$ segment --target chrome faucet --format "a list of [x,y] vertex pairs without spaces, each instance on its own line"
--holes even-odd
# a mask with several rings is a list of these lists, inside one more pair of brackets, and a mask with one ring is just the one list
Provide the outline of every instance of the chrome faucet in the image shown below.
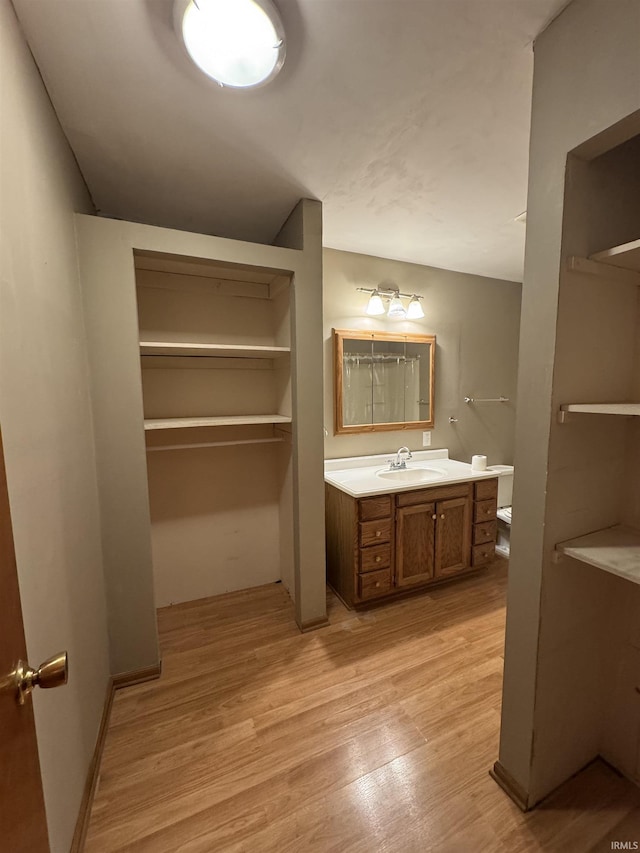
[[412,454],[408,447],[404,446],[397,451],[395,460],[393,459],[389,460],[390,469],[395,470],[406,469],[406,461],[412,458]]

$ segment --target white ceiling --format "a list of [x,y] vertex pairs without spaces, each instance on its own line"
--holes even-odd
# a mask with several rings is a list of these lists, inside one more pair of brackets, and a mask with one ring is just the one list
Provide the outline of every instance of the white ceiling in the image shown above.
[[172,27],[172,0],[13,0],[23,28],[98,210],[106,215],[260,242],[269,242],[299,197],[319,198],[324,204],[325,246],[513,280],[521,280],[525,228],[512,220],[525,209],[532,70],[532,40],[568,0],[276,0],[287,32],[287,59],[282,74],[266,88],[247,92],[220,89],[192,66]]

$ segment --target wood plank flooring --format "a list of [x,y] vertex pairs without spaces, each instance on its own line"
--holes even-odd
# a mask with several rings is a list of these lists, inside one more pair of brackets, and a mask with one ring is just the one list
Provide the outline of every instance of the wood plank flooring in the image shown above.
[[86,846],[86,852],[215,853],[378,853],[566,851],[610,851],[612,841],[640,841],[640,791],[597,761],[532,812],[524,816],[487,774],[498,752],[507,562],[498,559],[488,570],[475,577],[365,613],[348,612],[331,593],[328,597],[330,626],[302,636],[297,629],[290,600],[280,584],[162,609],[158,612],[164,669],[160,680],[125,689],[116,694]]

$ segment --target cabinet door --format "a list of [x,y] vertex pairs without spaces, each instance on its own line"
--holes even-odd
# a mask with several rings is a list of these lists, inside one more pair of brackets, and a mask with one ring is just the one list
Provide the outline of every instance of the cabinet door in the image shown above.
[[434,557],[436,517],[435,504],[431,503],[397,508],[396,518],[396,586],[405,587],[427,582],[434,578]]
[[435,555],[435,577],[445,577],[468,568],[470,555],[470,507],[468,499],[461,498],[452,500],[442,501],[436,504],[437,523],[436,528]]

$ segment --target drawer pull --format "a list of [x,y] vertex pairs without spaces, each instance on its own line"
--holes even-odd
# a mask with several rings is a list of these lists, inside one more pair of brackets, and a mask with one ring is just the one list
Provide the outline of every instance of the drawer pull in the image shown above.
[[380,588],[380,583],[379,581],[375,583],[375,588]]
[[375,559],[376,564],[377,563],[381,562],[382,558],[380,555],[377,555]]
[[378,531],[375,532],[375,536],[378,537],[380,537],[382,534],[382,532],[378,530]]

